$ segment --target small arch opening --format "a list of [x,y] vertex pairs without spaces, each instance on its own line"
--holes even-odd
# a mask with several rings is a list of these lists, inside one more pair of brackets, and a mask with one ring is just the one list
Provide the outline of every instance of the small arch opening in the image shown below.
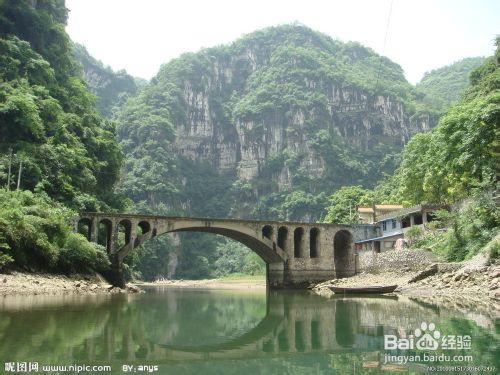
[[286,250],[286,246],[288,234],[288,229],[285,227],[280,227],[278,231],[278,247],[279,247],[284,250]]
[[91,223],[90,219],[86,218],[83,218],[79,220],[77,224],[77,231],[80,235],[81,234],[87,238],[87,240],[90,240],[91,234]]
[[118,248],[119,248],[126,245],[130,243],[131,239],[132,226],[130,221],[127,219],[125,219],[119,222],[117,230],[118,234]]
[[98,236],[97,243],[105,247],[108,252],[109,252],[111,248],[112,228],[112,222],[108,219],[102,219],[99,223],[98,232]]
[[151,231],[151,226],[149,222],[145,221],[140,221],[142,222],[139,222],[137,227],[138,235],[144,235]]
[[297,258],[301,258],[303,254],[302,249],[302,243],[304,231],[302,227],[299,227],[295,229],[294,234],[294,257]]
[[317,228],[312,228],[310,231],[310,257],[313,258],[317,258],[319,255],[319,229]]
[[273,227],[270,225],[265,225],[262,229],[262,236],[271,240],[272,239],[273,231]]

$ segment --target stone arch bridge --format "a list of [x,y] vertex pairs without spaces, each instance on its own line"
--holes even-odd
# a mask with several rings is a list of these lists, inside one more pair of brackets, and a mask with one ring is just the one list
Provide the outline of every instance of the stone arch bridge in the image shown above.
[[114,286],[125,287],[122,271],[122,262],[131,251],[153,237],[168,233],[192,231],[218,234],[240,242],[258,254],[267,264],[267,285],[272,288],[299,287],[337,277],[344,277],[354,275],[357,269],[354,242],[376,236],[376,227],[371,225],[352,225],[253,220],[177,217],[112,213],[81,213],[74,221],[74,230],[85,234],[90,241],[102,243],[106,247],[112,266],[108,278]]

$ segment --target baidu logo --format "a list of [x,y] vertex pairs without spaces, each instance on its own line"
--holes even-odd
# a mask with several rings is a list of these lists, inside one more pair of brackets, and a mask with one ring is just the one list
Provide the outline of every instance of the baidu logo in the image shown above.
[[453,349],[471,349],[471,336],[467,335],[442,335],[434,323],[430,323],[422,322],[418,328],[411,334],[407,337],[399,337],[396,335],[384,335],[384,350],[404,350],[413,349],[433,351],[439,348],[444,350]]
[[422,322],[420,328],[415,329],[415,338],[417,339],[416,344],[416,348],[420,350],[437,350],[439,346],[439,340],[441,336],[440,332],[435,329],[435,324],[431,323],[427,324],[426,322]]

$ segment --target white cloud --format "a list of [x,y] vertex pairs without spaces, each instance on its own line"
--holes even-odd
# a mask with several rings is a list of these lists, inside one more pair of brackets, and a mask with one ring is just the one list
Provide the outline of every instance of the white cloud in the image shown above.
[[67,0],[66,5],[71,10],[67,30],[73,40],[85,45],[91,54],[116,70],[125,69],[132,75],[149,79],[156,74],[161,64],[186,52],[196,51],[202,48],[231,42],[242,35],[264,27],[297,21],[312,28],[344,41],[358,41],[387,56],[402,66],[409,82],[416,83],[425,72],[468,56],[489,55],[493,53],[493,41],[499,30],[500,1],[492,0],[422,0],[418,1],[394,0],[386,47],[382,49],[390,0],[254,0],[250,1],[216,0]]

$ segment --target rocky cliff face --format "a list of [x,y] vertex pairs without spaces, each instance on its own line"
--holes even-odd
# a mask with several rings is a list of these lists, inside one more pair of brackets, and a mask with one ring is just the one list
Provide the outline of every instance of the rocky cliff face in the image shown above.
[[100,113],[106,117],[110,117],[115,107],[121,105],[128,95],[134,95],[137,91],[137,85],[134,79],[124,71],[114,72],[111,68],[103,66],[103,63],[91,57],[83,45],[75,44],[73,50],[74,55],[77,61],[80,65],[83,78],[91,92],[97,96],[97,107]]
[[[397,154],[412,135],[430,129],[437,119],[434,114],[415,110],[419,94],[406,82],[401,67],[357,43],[342,43],[301,26],[291,25],[267,29],[249,35],[230,45],[203,50],[195,54],[187,54],[163,66],[158,74],[137,98],[125,105],[119,120],[119,135],[130,154],[145,146],[135,135],[138,127],[161,120],[171,136],[155,140],[175,158],[203,164],[215,174],[232,177],[227,187],[233,194],[228,204],[234,216],[258,216],[302,219],[306,218],[317,219],[320,212],[315,212],[327,195],[346,184],[374,185],[384,172],[393,172]],[[190,184],[187,170],[178,170],[169,174],[180,190]],[[146,117],[139,121],[137,107],[148,108]],[[128,168],[128,176],[142,172]],[[168,162],[171,171],[180,163]]]
[[[258,120],[235,117],[232,126],[228,128],[218,119],[217,110],[210,105],[213,100],[209,89],[210,85],[225,85],[227,82],[217,80],[221,76],[216,76],[214,82],[210,82],[200,90],[195,90],[189,81],[185,82],[183,97],[186,109],[186,119],[175,123],[176,138],[173,145],[176,152],[194,160],[207,160],[218,171],[235,171],[240,179],[249,180],[259,175],[267,159],[281,154],[285,151],[306,156],[300,165],[307,168],[317,178],[323,174],[325,167],[325,161],[311,145],[310,124],[315,122],[317,117],[314,111],[305,111],[300,108],[291,108],[291,115],[272,111]],[[416,133],[430,130],[437,118],[426,113],[413,117],[404,107],[403,103],[387,95],[377,95],[374,101],[367,92],[358,88],[331,85],[323,90],[328,101],[327,110],[328,119],[322,128],[343,142],[356,147],[361,152],[368,152],[382,143],[400,148]],[[290,185],[290,173],[285,168],[278,174],[283,185]],[[232,70],[228,68],[224,72],[224,79],[231,78]]]

